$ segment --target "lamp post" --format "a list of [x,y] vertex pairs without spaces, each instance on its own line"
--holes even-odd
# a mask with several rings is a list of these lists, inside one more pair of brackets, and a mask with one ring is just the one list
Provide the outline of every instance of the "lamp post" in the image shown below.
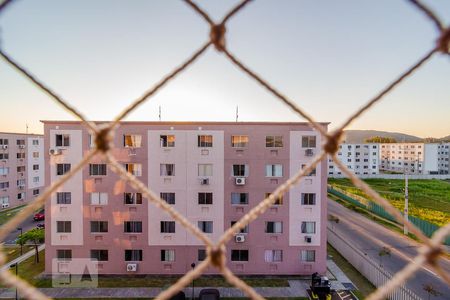
[[[193,300],[195,295],[194,292],[194,278],[192,281],[192,298]],[[194,269],[196,265],[194,262],[191,264],[191,268]]]
[[[15,268],[15,274],[17,277],[18,273],[18,263],[17,263],[10,265],[10,268]],[[18,291],[16,286],[15,293],[15,300],[18,300]]]
[[[19,237],[21,238],[23,234],[23,229],[22,227],[18,227],[17,230],[20,230],[20,235]],[[21,257],[23,254],[23,245],[24,244],[20,243],[21,253]]]

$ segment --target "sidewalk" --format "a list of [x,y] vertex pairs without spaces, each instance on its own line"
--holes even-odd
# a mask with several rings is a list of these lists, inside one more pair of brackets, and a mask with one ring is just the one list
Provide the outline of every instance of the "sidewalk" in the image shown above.
[[[0,272],[1,271],[5,269],[9,269],[11,265],[15,264],[16,263],[20,263],[32,256],[35,255],[35,249],[32,249],[26,253],[7,263],[0,268]],[[39,252],[45,249],[45,244],[43,244],[39,246],[38,249]]]

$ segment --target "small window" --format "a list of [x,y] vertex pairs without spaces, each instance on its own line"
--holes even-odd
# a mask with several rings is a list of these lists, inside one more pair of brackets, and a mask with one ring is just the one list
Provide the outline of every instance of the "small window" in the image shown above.
[[231,250],[231,261],[248,261],[249,259],[249,251],[247,250]]
[[[308,174],[305,175],[307,176],[316,176],[316,168],[315,168]],[[305,163],[304,165],[303,163],[301,166],[302,169],[305,169],[306,167]],[[351,169],[351,166],[350,167]]]
[[213,203],[213,193],[211,192],[202,192],[198,193],[198,204],[201,205],[212,205]]
[[104,261],[108,261],[108,250],[90,250],[90,254],[91,260]]
[[34,189],[33,192],[33,196],[36,196],[40,194],[40,190],[38,189]]
[[0,189],[4,189],[9,188],[9,182],[0,182]]
[[72,260],[72,250],[66,249],[63,250],[59,249],[57,251],[57,260],[64,261],[68,261]]
[[[33,158],[39,158],[39,152],[33,152],[32,154]],[[24,156],[20,158],[26,158]]]
[[140,148],[142,144],[142,137],[141,135],[137,135],[131,134],[129,135],[124,135],[124,147],[129,148]]
[[268,233],[282,233],[283,231],[283,223],[281,222],[268,221],[270,222],[265,222],[265,232]]
[[17,186],[20,187],[24,187],[26,183],[26,180],[24,179],[18,179],[17,182]]
[[248,205],[249,201],[249,194],[247,193],[231,193],[231,204],[236,205]]
[[160,251],[161,255],[160,258],[162,262],[171,262],[175,261],[175,250],[170,250],[164,249]]
[[243,148],[248,146],[249,139],[248,136],[240,135],[233,135],[231,138],[231,143],[233,148]]
[[234,164],[232,167],[232,176],[237,177],[247,177],[249,173],[249,167],[248,165],[240,164]]
[[301,225],[301,233],[314,234],[316,231],[316,222],[302,222]]
[[282,177],[283,175],[283,166],[280,164],[274,164],[272,165],[266,165],[266,177]]
[[160,224],[160,232],[163,233],[175,233],[175,221],[161,221]]
[[128,163],[124,165],[124,166],[127,172],[137,177],[142,176],[142,164],[134,163]]
[[108,203],[108,193],[100,192],[92,192],[94,193],[90,193],[90,197],[91,205],[107,205]]
[[198,227],[202,232],[207,233],[213,233],[213,222],[211,221],[198,221]]
[[301,250],[300,260],[303,262],[314,262],[315,260],[315,250]]
[[[283,195],[281,195],[277,198],[276,199],[273,205],[283,205],[283,201],[284,199]],[[268,198],[271,194],[272,193],[265,193],[265,194],[264,198]]]
[[[244,228],[239,231],[239,233],[244,234],[245,232],[245,234],[249,232],[249,228],[247,224]],[[230,226],[231,227],[238,221],[231,221]]]
[[140,193],[124,193],[124,204],[142,204],[142,194]]
[[301,196],[301,204],[304,205],[315,205],[316,203],[316,194],[314,193],[302,193]]
[[283,137],[281,136],[266,136],[266,147],[271,147],[269,148],[276,147],[283,147]]
[[208,147],[212,147],[213,145],[213,136],[211,135],[198,135],[198,147],[202,147],[203,148]]
[[70,135],[68,134],[56,134],[55,139],[55,145],[58,147],[69,147],[70,145]]
[[56,195],[57,204],[71,204],[71,192],[57,192]]
[[212,176],[213,174],[213,165],[211,164],[198,164],[198,176]]
[[18,166],[17,168],[17,172],[25,172],[26,169],[25,166]]
[[8,175],[9,173],[9,167],[0,167],[0,175]]
[[9,143],[8,139],[0,139],[0,145],[8,145],[8,141]]
[[198,249],[198,259],[196,260],[200,261],[204,261],[206,258],[207,254],[205,249]]
[[106,176],[107,174],[107,168],[106,164],[89,164],[89,175],[92,176]]
[[175,135],[161,135],[160,138],[160,146],[164,148],[171,147],[175,147]]
[[32,140],[32,145],[39,145],[39,140],[35,139]]
[[142,261],[143,259],[143,251],[141,250],[125,250],[125,261]]
[[124,224],[124,232],[127,233],[141,233],[142,231],[142,222],[140,221],[125,221]]
[[71,233],[71,221],[57,221],[57,233]]
[[316,146],[316,136],[302,136],[302,148],[315,148]]
[[[5,160],[9,159],[9,153],[0,153],[0,159]],[[20,153],[23,154],[25,153]]]
[[40,179],[40,177],[38,176],[34,177],[33,178],[33,182],[35,183],[39,183]]
[[173,164],[160,164],[160,175],[163,176],[175,176],[175,165]]
[[174,205],[175,203],[175,193],[173,192],[163,192],[161,193],[160,194],[160,198],[167,202],[169,204]]
[[90,221],[90,232],[93,233],[104,233],[108,232],[108,222],[106,221]]
[[17,141],[17,145],[20,146],[26,145],[25,144],[25,140],[21,139],[18,139]]
[[23,193],[18,193],[17,195],[17,199],[20,200],[25,200],[26,196],[26,193],[22,192]]
[[34,164],[33,166],[33,170],[39,170],[39,165],[38,164]]
[[283,258],[283,251],[281,250],[265,250],[264,256],[265,262],[282,262]]

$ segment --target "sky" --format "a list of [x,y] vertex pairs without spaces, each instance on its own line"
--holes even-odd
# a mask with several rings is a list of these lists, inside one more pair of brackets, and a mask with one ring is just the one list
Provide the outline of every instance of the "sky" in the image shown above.
[[[318,121],[331,122],[330,129],[337,127],[351,114],[431,49],[438,35],[432,23],[406,1],[394,0],[328,0],[283,0],[255,0],[230,20],[227,26],[226,42],[228,49],[249,67],[264,78]],[[145,0],[123,1],[116,0],[76,1],[44,0],[16,0],[0,14],[0,47],[91,120],[111,120],[125,107],[187,58],[208,39],[209,25],[181,0]],[[239,121],[304,121],[226,59],[223,55],[211,47],[202,57],[127,118],[127,120],[158,121],[158,106],[162,106],[162,121],[235,121],[235,107],[239,105]],[[401,132],[422,137],[442,137],[450,134],[450,56],[438,54],[374,107],[351,125],[350,129],[369,129]],[[39,120],[70,120],[75,118],[0,59],[0,131],[24,132],[28,123],[29,132],[42,133],[42,125]],[[216,20],[220,19],[237,1],[204,0],[196,2]],[[425,1],[446,24],[450,24],[450,1]]]

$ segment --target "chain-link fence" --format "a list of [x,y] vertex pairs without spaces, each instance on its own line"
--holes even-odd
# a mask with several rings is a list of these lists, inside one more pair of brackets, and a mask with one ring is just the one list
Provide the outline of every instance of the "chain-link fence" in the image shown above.
[[[406,222],[400,213],[392,205],[346,168],[336,156],[344,129],[394,89],[399,84],[438,53],[448,55],[450,51],[450,27],[445,27],[441,20],[427,7],[417,0],[408,1],[435,25],[437,32],[437,41],[425,55],[371,99],[362,107],[353,114],[335,131],[328,133],[308,114],[304,110],[249,68],[226,47],[226,24],[249,4],[252,0],[243,0],[236,7],[232,8],[220,22],[214,22],[207,13],[190,0],[183,1],[210,25],[209,39],[185,61],[169,73],[139,98],[134,101],[107,125],[99,125],[91,122],[81,113],[53,91],[24,67],[14,60],[12,56],[0,49],[1,58],[33,83],[59,104],[83,122],[95,136],[95,147],[69,172],[53,183],[38,197],[7,223],[0,228],[0,240],[4,240],[7,234],[13,230],[37,209],[43,206],[46,199],[76,173],[80,171],[94,156],[101,155],[107,162],[111,170],[119,175],[122,179],[144,195],[150,203],[163,210],[204,243],[207,249],[207,258],[173,285],[159,294],[158,299],[167,299],[189,284],[194,279],[198,277],[210,266],[217,268],[228,282],[241,290],[251,299],[264,299],[255,290],[233,274],[226,264],[225,246],[235,233],[259,217],[275,202],[277,198],[299,182],[302,177],[311,172],[322,159],[330,155],[336,164],[351,180],[355,186],[362,189],[374,201],[383,207],[421,241],[422,245],[418,254],[413,261],[395,275],[391,280],[368,297],[369,300],[384,299],[388,293],[401,285],[424,265],[428,264],[442,279],[450,285],[450,276],[439,266],[439,258],[445,254],[441,243],[450,232],[450,223],[443,227],[430,238],[427,237],[410,222]],[[209,238],[183,216],[122,167],[111,153],[113,135],[121,121],[192,64],[212,46],[227,57],[230,62],[256,81],[276,98],[310,123],[323,137],[325,141],[321,151],[306,168],[300,170],[292,177],[282,184],[267,198],[262,201],[224,233],[217,243],[213,243]],[[0,279],[5,285],[17,288],[20,294],[27,298],[40,299],[47,299],[47,297],[30,284],[12,274],[7,269],[0,273]],[[12,5],[13,0],[0,1],[0,15],[7,6]],[[5,254],[0,250],[0,263],[5,264]]]

